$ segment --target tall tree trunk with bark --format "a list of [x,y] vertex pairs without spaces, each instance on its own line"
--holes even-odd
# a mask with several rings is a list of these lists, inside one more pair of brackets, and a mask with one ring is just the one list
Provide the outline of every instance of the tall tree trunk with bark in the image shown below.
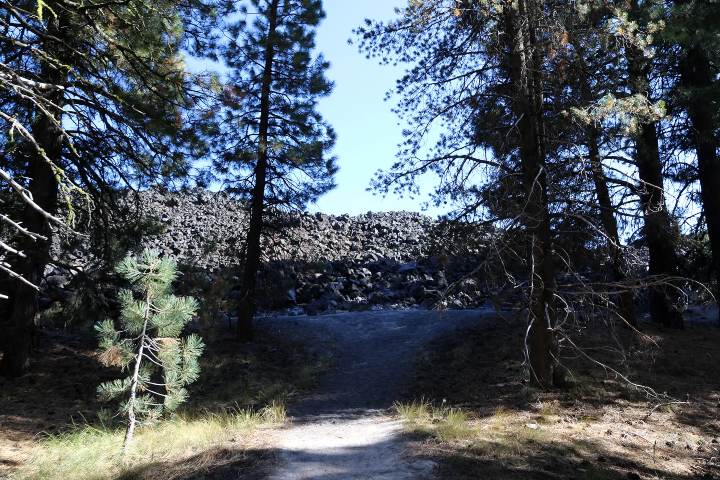
[[238,311],[237,336],[239,340],[250,341],[253,337],[253,318],[256,306],[255,300],[257,279],[262,254],[261,247],[261,239],[264,220],[265,197],[266,181],[268,165],[268,139],[271,89],[273,81],[273,71],[275,52],[274,38],[277,26],[279,0],[273,0],[268,10],[268,30],[265,48],[264,65],[261,93],[260,118],[258,134],[258,141],[257,162],[254,173],[255,181],[251,199],[249,228],[246,239],[245,260],[240,301]]
[[[587,129],[588,148],[591,173],[599,206],[602,224],[611,260],[613,280],[619,283],[624,283],[627,279],[627,264],[620,243],[617,222],[614,214],[615,210],[613,206],[602,163],[599,146],[599,133],[596,127],[592,126]],[[618,313],[624,321],[633,326],[637,326],[637,322],[632,291],[624,289],[618,296]]]
[[[595,124],[591,124],[585,129],[584,134],[589,157],[589,172],[592,179],[596,197],[598,202],[601,222],[610,258],[612,271],[612,279],[620,284],[625,283],[627,279],[628,266],[621,247],[617,221],[615,217],[615,211],[603,166],[600,149],[601,127]],[[630,325],[636,327],[637,323],[633,292],[624,288],[617,297],[617,314]],[[580,79],[580,90],[582,103],[587,106],[592,104],[596,96],[592,91],[589,75],[590,69],[584,59],[587,53],[579,55],[583,73]]]
[[[17,377],[23,374],[28,368],[36,316],[38,312],[38,291],[21,282],[16,282],[11,299],[12,303],[5,333],[7,338],[0,367],[0,374],[9,377]],[[27,257],[18,259],[16,271],[32,284],[40,286],[45,268],[50,259],[50,249],[52,241],[52,230],[47,218],[30,206],[25,206],[22,223],[25,228],[47,238],[47,242],[26,237],[22,240],[21,249]],[[51,117],[39,110],[35,111],[36,119],[32,127],[32,135],[48,159],[59,166],[62,154],[63,134],[60,124],[64,96],[61,89],[53,89],[46,99],[54,107],[47,107]],[[29,190],[36,204],[45,211],[54,214],[58,206],[58,182],[54,171],[45,158],[32,146],[27,146],[28,161],[27,175],[30,179]],[[43,62],[40,74],[44,82],[53,85],[62,85],[67,77],[62,60],[62,46],[47,49],[54,62]],[[56,46],[68,35],[66,22],[61,14],[48,20],[48,34],[56,38]]]
[[[657,129],[655,122],[641,126],[636,141],[636,150],[635,159],[641,181],[640,200],[644,218],[644,231],[649,253],[649,274],[653,277],[660,279],[677,275],[676,239],[669,213],[666,208],[663,185],[662,168],[659,156]],[[649,292],[649,307],[652,320],[668,327],[679,328],[683,326],[682,316],[675,304],[677,294],[672,287],[667,285],[663,281],[658,285],[651,286]]]
[[[635,160],[641,183],[639,196],[644,219],[644,232],[649,252],[649,274],[657,279],[676,276],[678,263],[676,250],[677,238],[665,200],[663,175],[656,121],[640,122],[634,138],[635,144]],[[680,300],[675,288],[662,281],[649,288],[649,309],[653,321],[672,328],[683,328],[683,318],[676,304]],[[631,93],[649,97],[650,90],[649,77],[651,66],[650,61],[639,48],[632,46],[627,50],[628,78]],[[639,6],[637,0],[629,0],[628,7],[631,15],[638,16]]]
[[517,124],[520,140],[520,157],[523,182],[528,197],[523,215],[530,244],[531,284],[528,335],[526,345],[532,383],[542,388],[554,386],[560,382],[559,371],[556,358],[556,342],[553,330],[555,314],[553,307],[556,285],[550,217],[548,202],[544,124],[542,75],[540,68],[542,64],[535,24],[540,13],[535,0],[518,0],[517,4],[506,10],[506,34],[509,44],[509,76],[514,88],[513,113],[519,119]]
[[[720,194],[717,189],[720,188],[720,158],[717,153],[720,145],[717,135],[718,127],[717,112],[713,110],[713,104],[705,99],[704,91],[708,91],[713,87],[714,77],[707,54],[701,45],[695,44],[686,51],[680,66],[682,86],[691,90],[688,97],[687,109],[692,127],[692,137],[696,149],[703,206],[712,253],[712,268],[716,276],[717,286],[715,292],[716,300],[720,306]],[[720,314],[717,320],[720,322]]]

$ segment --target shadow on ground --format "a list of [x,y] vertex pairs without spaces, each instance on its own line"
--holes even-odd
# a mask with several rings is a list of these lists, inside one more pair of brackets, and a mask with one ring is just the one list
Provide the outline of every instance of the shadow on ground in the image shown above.
[[416,441],[413,451],[418,455],[438,459],[438,472],[443,479],[491,478],[496,479],[701,479],[720,478],[720,417],[720,328],[690,323],[685,330],[666,330],[651,324],[642,324],[643,338],[621,327],[609,333],[606,326],[589,327],[575,333],[574,340],[587,354],[613,368],[638,384],[653,388],[658,395],[628,385],[612,372],[588,361],[577,351],[565,349],[563,362],[570,370],[568,389],[543,392],[530,390],[524,381],[522,363],[523,323],[498,321],[433,341],[418,359],[414,386],[405,397],[406,402],[424,398],[462,409],[468,417],[468,428],[450,439],[444,439],[431,427],[425,437]]
[[[432,458],[419,459],[415,468],[408,469],[407,477],[398,475],[398,470],[380,462],[364,466],[361,475],[358,470],[358,458],[373,458],[376,451],[391,451],[398,441],[393,439],[367,445],[322,452],[315,450],[289,452],[279,449],[235,450],[225,447],[199,453],[177,462],[151,462],[117,476],[116,480],[258,480],[277,478],[274,468],[276,461],[289,453],[302,460],[294,463],[296,478],[309,478],[313,480],[349,480],[356,479],[395,480],[399,478],[421,479],[429,471],[441,478],[450,478],[458,480],[493,479],[551,480],[568,479],[606,480],[643,479],[694,480],[718,478],[700,473],[683,475],[663,473],[639,463],[606,451],[595,442],[579,441],[571,446],[551,441],[536,442],[532,441],[518,443],[515,447],[523,458],[522,462],[511,462],[494,452],[509,448],[504,444],[477,445],[460,453],[435,450]],[[315,472],[311,477],[303,476],[310,471]]]

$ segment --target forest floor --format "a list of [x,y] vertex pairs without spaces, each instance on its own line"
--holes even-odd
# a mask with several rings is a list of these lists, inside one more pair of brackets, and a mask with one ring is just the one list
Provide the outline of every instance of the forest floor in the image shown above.
[[[416,380],[408,400],[397,408],[398,416],[404,420],[405,431],[414,436],[411,450],[416,457],[437,462],[436,478],[457,480],[487,478],[500,480],[513,479],[671,480],[720,479],[720,329],[709,320],[713,316],[701,310],[692,313],[685,330],[668,330],[646,322],[641,324],[642,337],[623,327],[580,328],[573,332],[574,349],[565,341],[563,364],[568,367],[568,387],[544,393],[527,388],[518,354],[523,343],[524,323],[497,319],[491,324],[434,340],[418,360]],[[638,386],[631,386],[616,374],[620,373]],[[616,371],[604,368],[597,361]]]
[[[271,317],[260,319],[258,343],[240,346],[229,336],[213,340],[203,361],[203,374],[192,392],[187,417],[146,433],[152,452],[174,448],[172,455],[142,460],[135,468],[87,475],[21,475],[16,478],[159,479],[381,480],[428,479],[577,479],[680,480],[720,478],[720,328],[694,321],[683,330],[665,330],[643,322],[640,337],[623,328],[577,328],[572,338],[584,353],[565,348],[563,362],[570,371],[568,387],[548,393],[529,389],[522,374],[523,321],[503,319],[489,311],[404,311],[353,312],[315,317]],[[0,477],[22,469],[35,456],[45,456],[50,466],[76,444],[61,443],[64,450],[53,450],[45,435],[71,431],[85,424],[96,424],[95,388],[100,381],[119,376],[116,371],[101,368],[94,357],[94,338],[47,331],[38,338],[38,354],[31,373],[14,382],[0,381]],[[589,361],[586,355],[621,372],[633,381],[655,391],[630,386],[611,371]],[[282,407],[274,409],[278,399],[289,402],[288,421]],[[187,445],[174,438],[193,437]],[[230,411],[232,422],[219,417]]]
[[122,376],[118,370],[103,367],[97,359],[97,341],[92,334],[41,329],[37,338],[34,357],[29,373],[16,380],[0,379],[0,478],[41,479],[144,479],[235,478],[241,471],[244,478],[265,478],[264,472],[275,462],[273,432],[284,420],[284,405],[300,392],[314,386],[319,373],[328,367],[328,357],[318,348],[315,355],[298,343],[262,330],[254,344],[238,344],[229,332],[221,332],[207,342],[206,352],[201,359],[202,373],[198,382],[191,386],[189,402],[182,406],[178,418],[140,431],[137,442],[137,453],[128,465],[118,466],[112,456],[122,440],[122,426],[107,427],[98,414],[103,406],[97,401],[96,388],[101,382]]
[[[572,337],[576,350],[565,342],[563,363],[568,369],[568,386],[546,393],[527,388],[521,356],[525,322],[501,318],[488,311],[437,312],[402,311],[356,313],[314,317],[268,319],[270,325],[310,344],[330,339],[336,348],[335,365],[312,394],[302,397],[291,410],[293,420],[277,437],[278,464],[270,480],[411,479],[625,479],[720,479],[720,330],[708,320],[712,315],[705,311],[692,312],[685,330],[665,330],[643,322],[641,336],[623,327],[576,327]],[[635,387],[618,376],[623,374]]]

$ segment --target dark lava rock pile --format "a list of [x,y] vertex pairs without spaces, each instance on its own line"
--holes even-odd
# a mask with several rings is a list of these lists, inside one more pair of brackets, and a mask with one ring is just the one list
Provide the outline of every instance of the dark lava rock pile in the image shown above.
[[[273,219],[269,234],[265,241],[265,256],[260,278],[259,307],[263,310],[313,314],[345,310],[441,305],[450,308],[465,308],[477,306],[485,300],[478,282],[468,275],[477,262],[468,258],[450,258],[431,249],[429,236],[438,222],[422,214],[405,212],[369,213],[357,216],[302,213],[286,214]],[[206,286],[222,276],[228,300],[236,299],[242,260],[241,255],[247,223],[247,215],[243,205],[225,194],[198,190],[187,193],[144,192],[141,196],[141,211],[154,219],[153,234],[145,236],[141,244],[176,258],[186,271],[195,273],[185,277]],[[63,290],[73,275],[87,263],[86,254],[77,249],[57,253],[63,260],[47,269],[45,290],[52,297],[68,296]]]
[[[275,234],[271,225],[265,247],[266,261],[281,261],[307,262],[345,260],[373,262],[381,260],[410,261],[422,254],[422,249],[434,220],[417,213],[394,212],[390,213],[369,213],[357,216],[299,213],[274,219],[279,228]],[[163,233],[146,239],[145,244],[166,254],[175,256],[179,261],[210,270],[221,269],[240,263],[239,256],[247,226],[247,216],[243,205],[225,194],[199,191],[191,194],[168,194],[148,193],[143,195],[144,210],[156,217],[162,225]]]

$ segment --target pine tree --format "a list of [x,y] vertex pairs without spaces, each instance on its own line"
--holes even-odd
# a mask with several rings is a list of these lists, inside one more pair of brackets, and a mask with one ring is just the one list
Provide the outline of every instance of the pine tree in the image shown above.
[[0,10],[5,32],[0,38],[0,140],[0,168],[19,183],[34,200],[35,206],[28,205],[14,220],[44,240],[23,236],[12,242],[12,247],[25,255],[13,258],[11,269],[28,282],[16,281],[6,293],[10,300],[0,307],[0,321],[9,340],[3,347],[0,375],[15,377],[22,375],[28,367],[32,332],[38,309],[38,291],[32,286],[40,283],[47,263],[51,260],[50,246],[55,235],[48,218],[42,211],[54,214],[74,190],[85,192],[94,205],[93,219],[106,219],[115,207],[109,200],[115,189],[148,185],[183,176],[187,171],[188,142],[186,137],[184,109],[188,106],[189,87],[180,52],[186,39],[202,37],[186,20],[198,2],[132,0],[127,2],[77,2],[62,0],[0,1]]
[[572,23],[566,38],[573,48],[555,56],[556,68],[561,74],[555,88],[564,90],[564,94],[555,94],[562,104],[558,110],[569,113],[574,122],[561,124],[568,147],[564,154],[568,159],[577,156],[577,150],[584,151],[581,162],[571,162],[569,166],[582,165],[582,170],[574,171],[573,182],[581,183],[588,178],[592,180],[590,188],[584,187],[586,192],[578,192],[579,199],[588,194],[586,202],[598,202],[593,215],[585,215],[585,220],[595,217],[593,223],[602,234],[600,241],[605,246],[610,266],[608,278],[618,292],[614,299],[617,303],[616,313],[626,323],[637,327],[637,320],[633,292],[629,284],[629,270],[621,240],[621,225],[622,218],[617,199],[612,193],[618,180],[612,177],[618,168],[612,165],[606,166],[606,157],[614,150],[619,150],[623,137],[624,127],[593,116],[582,109],[600,102],[617,92],[622,82],[622,72],[618,65],[618,51],[607,47],[610,35],[604,27],[613,11],[606,5],[587,5]]
[[116,329],[113,321],[108,319],[97,324],[96,328],[102,352],[100,358],[104,364],[131,371],[130,376],[101,384],[98,388],[100,399],[107,401],[121,399],[120,411],[128,420],[123,452],[127,451],[138,423],[157,419],[165,412],[172,412],[187,399],[188,393],[185,387],[196,380],[199,375],[198,359],[204,348],[201,337],[193,334],[186,337],[180,337],[183,329],[197,311],[198,305],[193,297],[175,297],[171,292],[171,284],[177,276],[176,263],[168,258],[161,258],[154,251],[146,250],[137,258],[128,255],[117,267],[117,271],[132,287],[121,291],[119,295],[121,306],[120,330]]
[[315,47],[315,29],[324,16],[321,0],[252,0],[238,2],[236,7],[242,19],[229,27],[230,40],[223,53],[225,61],[232,70],[224,95],[217,140],[208,142],[220,146],[216,166],[223,182],[230,186],[230,191],[247,200],[250,212],[250,225],[246,236],[244,269],[238,313],[238,337],[243,340],[251,340],[255,301],[256,279],[262,256],[261,240],[270,210],[301,209],[334,186],[333,177],[337,169],[334,158],[329,153],[335,142],[335,133],[316,110],[317,100],[331,92],[332,84],[324,76],[329,64],[321,56],[312,54]]
[[[678,276],[677,237],[675,232],[671,215],[667,207],[666,192],[663,174],[663,159],[660,150],[659,123],[653,119],[638,119],[637,128],[633,133],[634,147],[634,157],[639,179],[643,183],[639,195],[644,218],[644,230],[649,252],[649,274],[657,278]],[[621,5],[625,10],[620,20],[628,19],[628,25],[640,30],[634,33],[635,41],[628,42],[625,51],[627,59],[627,76],[628,90],[630,94],[649,103],[654,103],[654,92],[651,83],[653,47],[651,32],[658,27],[654,18],[654,2],[641,3],[636,0],[627,0]],[[653,320],[664,325],[678,328],[683,326],[683,317],[677,306],[679,302],[676,289],[661,280],[660,285],[651,287],[649,294],[649,308]],[[644,36],[647,39],[645,46],[642,41]]]
[[[720,306],[720,197],[715,190],[720,184],[720,107],[720,8],[710,2],[695,0],[675,0],[672,21],[666,33],[667,38],[684,49],[677,65],[680,76],[680,81],[676,92],[679,102],[687,113],[688,121],[686,127],[680,131],[680,141],[684,143],[689,139],[692,147],[695,151],[702,204],[712,256],[712,269],[715,275],[716,287],[714,293]],[[720,323],[720,315],[716,320]]]
[[[441,180],[435,195],[441,201],[449,199],[460,204],[458,217],[472,217],[518,229],[528,266],[528,333],[526,353],[532,381],[539,386],[548,387],[561,382],[561,370],[557,368],[555,332],[557,316],[557,269],[550,207],[553,197],[548,166],[553,147],[547,134],[547,106],[543,97],[547,80],[546,67],[553,45],[543,39],[554,38],[561,27],[553,22],[566,16],[556,4],[534,0],[511,2],[483,2],[444,0],[425,0],[411,3],[394,22],[370,24],[357,30],[362,50],[386,63],[397,61],[411,65],[397,83],[398,111],[410,125],[396,163],[390,171],[379,176],[376,185],[380,190],[414,188],[414,179],[427,172],[436,172]],[[493,212],[483,200],[482,191],[489,187],[498,191],[494,178],[510,188],[512,195],[505,196],[503,208]],[[428,147],[429,133],[442,127],[440,138]]]

